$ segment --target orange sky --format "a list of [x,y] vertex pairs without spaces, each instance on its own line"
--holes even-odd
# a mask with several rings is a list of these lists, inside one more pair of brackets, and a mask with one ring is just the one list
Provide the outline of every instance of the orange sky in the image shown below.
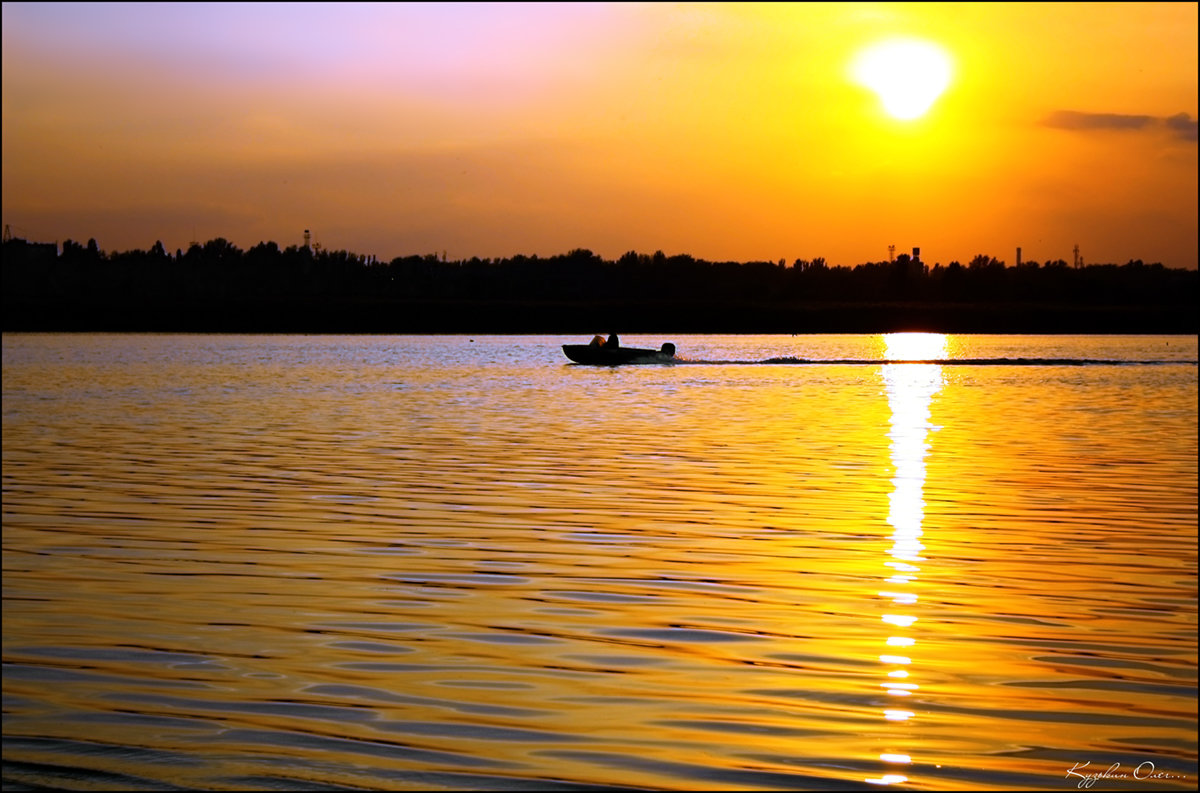
[[[299,245],[306,227],[322,245],[380,257],[447,251],[451,258],[557,254],[581,246],[613,259],[628,250],[739,260],[824,257],[832,264],[854,265],[920,246],[926,262],[966,261],[981,252],[1014,264],[1017,245],[1026,260],[1070,259],[1076,242],[1087,262],[1160,261],[1172,267],[1197,267],[1197,4],[1164,4],[428,4],[5,4],[3,8],[3,220],[17,236],[42,241],[96,238],[103,249],[148,248],[159,238],[171,249],[222,235],[244,248],[263,240]],[[853,81],[850,64],[865,46],[898,35],[938,44],[953,60],[953,81],[927,115],[906,123],[886,116],[876,96]]]

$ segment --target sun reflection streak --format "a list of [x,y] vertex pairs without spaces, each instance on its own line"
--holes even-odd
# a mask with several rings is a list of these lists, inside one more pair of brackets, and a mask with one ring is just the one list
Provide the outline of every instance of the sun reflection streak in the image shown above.
[[[934,425],[930,424],[932,399],[943,385],[941,366],[936,363],[884,364],[882,372],[891,413],[889,436],[893,473],[887,521],[893,528],[890,558],[883,563],[898,574],[884,576],[888,587],[877,594],[897,606],[916,606],[918,595],[903,588],[917,581],[925,547],[920,541],[924,516],[925,458],[928,452],[927,435]],[[943,334],[885,334],[885,358],[890,361],[938,361],[946,357],[947,339]],[[912,681],[911,657],[884,653],[878,659],[886,668],[885,679],[879,685],[890,697],[910,696],[921,687]],[[895,612],[881,615],[881,620],[890,627],[911,628],[919,619],[913,614]],[[863,780],[874,785],[894,785],[909,781],[904,775],[888,773]],[[913,711],[885,709],[882,716],[889,722],[908,722],[914,715]],[[914,647],[917,641],[912,636],[890,635],[886,639],[887,647]],[[911,764],[910,755],[891,751],[879,754],[881,762]]]

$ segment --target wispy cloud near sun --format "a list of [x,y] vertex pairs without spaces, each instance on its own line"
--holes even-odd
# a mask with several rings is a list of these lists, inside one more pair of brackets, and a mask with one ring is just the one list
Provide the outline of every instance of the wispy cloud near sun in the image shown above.
[[1043,121],[1044,125],[1053,128],[1077,131],[1154,131],[1167,130],[1180,139],[1195,142],[1197,138],[1197,120],[1192,118],[1185,112],[1166,117],[1112,113],[1097,113],[1063,110],[1059,110],[1048,115]]

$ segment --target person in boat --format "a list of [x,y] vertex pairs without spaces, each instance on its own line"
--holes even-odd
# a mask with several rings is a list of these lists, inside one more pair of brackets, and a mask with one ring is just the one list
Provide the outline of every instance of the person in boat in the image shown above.
[[603,347],[607,349],[615,349],[619,347],[619,340],[617,334],[611,333],[606,341],[604,342]]
[[605,340],[603,336],[599,335],[595,335],[592,339],[589,344],[590,347],[600,347],[605,344]]

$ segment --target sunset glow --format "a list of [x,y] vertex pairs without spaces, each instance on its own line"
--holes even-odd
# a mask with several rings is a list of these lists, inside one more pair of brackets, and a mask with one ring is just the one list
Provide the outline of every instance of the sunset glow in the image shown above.
[[71,4],[7,3],[3,6],[3,220],[17,237],[47,241],[96,238],[104,250],[146,249],[160,238],[169,251],[220,236],[244,248],[265,240],[298,245],[305,227],[322,246],[381,257],[438,252],[456,258],[559,254],[581,246],[613,259],[630,250],[736,261],[825,258],[832,266],[879,261],[919,245],[929,265],[989,254],[1013,266],[1018,245],[1026,261],[1070,260],[1077,244],[1089,263],[1143,261],[1191,269],[1197,265],[1197,5],[1180,3],[1052,4]]

